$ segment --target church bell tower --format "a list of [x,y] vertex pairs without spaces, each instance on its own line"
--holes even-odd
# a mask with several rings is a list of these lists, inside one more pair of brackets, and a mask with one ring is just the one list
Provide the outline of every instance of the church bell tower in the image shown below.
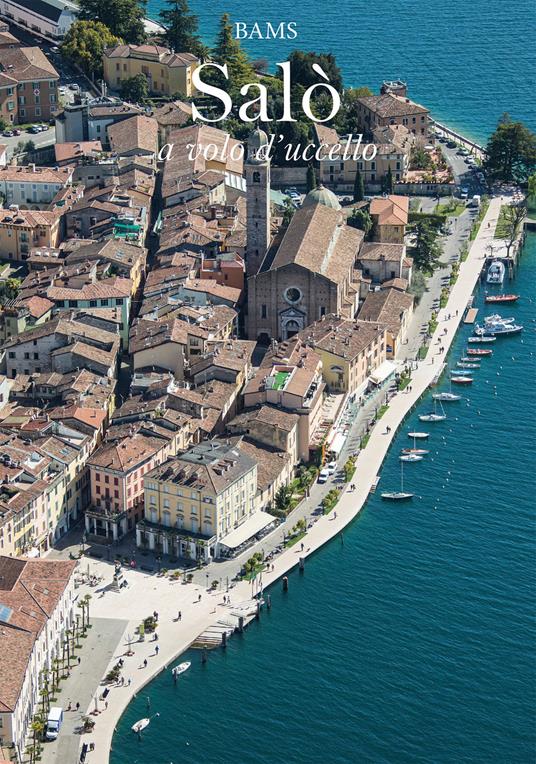
[[270,159],[264,155],[267,153],[268,137],[264,131],[258,129],[253,132],[248,141],[248,155],[244,165],[247,185],[246,199],[247,209],[246,276],[255,275],[259,270],[270,244],[271,233],[270,214]]

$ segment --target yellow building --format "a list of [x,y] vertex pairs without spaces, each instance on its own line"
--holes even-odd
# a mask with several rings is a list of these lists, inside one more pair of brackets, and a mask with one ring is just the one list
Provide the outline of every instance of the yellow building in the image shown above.
[[160,554],[207,561],[220,555],[220,547],[239,528],[255,533],[264,525],[274,520],[270,515],[266,521],[265,513],[256,511],[257,477],[257,463],[240,450],[235,438],[234,443],[229,441],[207,441],[193,447],[185,453],[163,463],[144,476],[144,519],[136,525],[136,542],[139,547],[148,548]]
[[201,64],[197,57],[189,53],[175,53],[167,48],[151,44],[137,45],[119,44],[112,48],[106,49],[103,55],[103,62],[104,78],[110,89],[119,90],[123,81],[142,73],[147,79],[150,92],[158,95],[173,96],[179,94],[186,97],[192,97],[194,90],[192,83],[192,73]]
[[353,396],[366,381],[369,375],[386,360],[386,331],[383,325],[358,320],[354,321],[331,315],[327,315],[300,332],[299,336],[306,344],[312,347],[322,360],[322,377],[331,392],[344,392]]
[[0,258],[17,261],[22,261],[28,258],[31,249],[38,247],[56,247],[60,240],[60,216],[56,211],[38,210],[23,210],[13,204],[9,209],[0,209]]

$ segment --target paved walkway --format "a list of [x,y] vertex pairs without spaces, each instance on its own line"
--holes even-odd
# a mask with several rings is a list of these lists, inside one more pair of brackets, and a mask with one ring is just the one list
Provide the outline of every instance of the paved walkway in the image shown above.
[[[80,665],[74,665],[68,678],[62,681],[57,699],[52,705],[64,707],[64,722],[56,741],[45,742],[41,760],[42,764],[77,764],[79,755],[79,748],[86,736],[80,737],[79,731],[82,716],[90,705],[92,699],[97,693],[101,680],[104,675],[125,630],[126,621],[107,618],[90,618],[91,627],[86,638],[81,640],[83,647],[77,654],[80,658]],[[66,711],[70,702],[74,710],[77,702],[80,702],[80,711]]]
[[[148,641],[134,644],[134,657],[125,657],[124,677],[131,680],[131,685],[114,689],[109,693],[109,708],[99,716],[93,734],[84,736],[85,742],[95,742],[95,753],[87,757],[90,764],[106,764],[115,726],[133,694],[139,692],[145,684],[186,649],[199,634],[226,613],[228,606],[223,603],[223,592],[211,593],[194,584],[182,584],[137,571],[126,594],[107,593],[102,599],[95,599],[95,590],[91,608],[103,618],[132,618],[123,636],[123,648],[127,650],[126,633],[133,633],[137,624],[155,606],[159,612],[158,643]],[[361,510],[366,503],[370,488],[379,472],[388,449],[404,419],[430,385],[439,365],[436,342],[440,337],[446,352],[452,342],[479,275],[500,209],[500,199],[493,199],[477,237],[473,243],[467,261],[461,265],[460,275],[452,290],[447,307],[440,312],[439,326],[432,340],[428,359],[419,363],[413,375],[410,393],[408,389],[394,396],[386,413],[373,429],[367,447],[358,455],[356,477],[357,488],[354,492],[344,491],[334,513],[319,518],[305,537],[305,552],[292,546],[274,559],[274,570],[262,574],[264,587],[274,582],[294,567],[301,556],[306,557],[339,533]],[[239,582],[231,591],[233,604],[251,597],[251,583]],[[109,566],[102,562],[92,562],[90,567],[109,571]],[[182,617],[178,622],[176,613],[180,608]],[[392,428],[388,434],[386,426]]]

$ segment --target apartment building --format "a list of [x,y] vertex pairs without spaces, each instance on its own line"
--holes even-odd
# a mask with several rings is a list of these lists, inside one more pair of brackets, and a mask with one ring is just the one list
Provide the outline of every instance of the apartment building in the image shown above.
[[401,125],[405,127],[417,138],[421,141],[427,142],[429,137],[430,121],[430,113],[428,109],[404,96],[388,91],[376,96],[365,96],[357,99],[357,112],[358,128],[362,132],[369,135],[378,127],[383,127],[389,125]]
[[119,90],[123,81],[139,74],[143,74],[147,79],[150,93],[171,97],[177,94],[187,97],[193,96],[192,73],[201,64],[197,57],[189,53],[176,53],[167,48],[152,44],[134,45],[119,44],[104,51],[103,59],[104,79],[111,89]]
[[7,209],[0,209],[0,258],[16,261],[25,261],[30,255],[31,249],[38,247],[57,247],[61,237],[61,214],[56,210],[22,210],[16,204]]
[[[10,124],[49,121],[59,102],[58,93],[59,74],[39,47],[2,47],[0,58],[0,117]],[[2,10],[2,4],[6,5],[6,0],[0,0],[0,14]],[[45,6],[44,2],[35,3],[34,0],[28,0],[36,5]]]
[[30,206],[33,210],[49,205],[60,191],[72,185],[73,167],[54,168],[40,167],[32,164],[28,166],[7,166],[0,169],[0,191],[6,200],[5,205],[16,205],[24,209]]

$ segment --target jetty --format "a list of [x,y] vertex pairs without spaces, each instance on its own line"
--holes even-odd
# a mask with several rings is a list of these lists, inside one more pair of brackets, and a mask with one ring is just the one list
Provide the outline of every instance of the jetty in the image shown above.
[[465,315],[464,320],[464,324],[474,324],[475,321],[478,313],[478,309],[476,308],[470,308]]

